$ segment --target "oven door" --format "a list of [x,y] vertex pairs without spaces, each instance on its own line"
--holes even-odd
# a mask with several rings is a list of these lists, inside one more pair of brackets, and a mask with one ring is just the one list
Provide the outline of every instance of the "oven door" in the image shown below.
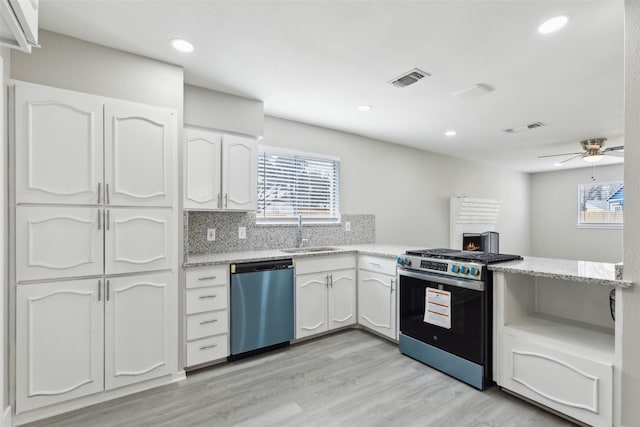
[[[400,332],[406,335],[478,364],[485,364],[487,321],[486,314],[487,306],[486,295],[484,282],[452,278],[433,274],[402,270],[398,270],[400,289]],[[431,296],[439,293],[447,298],[439,311],[450,317],[446,322],[440,322],[433,318],[439,316],[432,311],[429,318],[425,312],[428,292],[430,300],[429,305],[436,304]]]

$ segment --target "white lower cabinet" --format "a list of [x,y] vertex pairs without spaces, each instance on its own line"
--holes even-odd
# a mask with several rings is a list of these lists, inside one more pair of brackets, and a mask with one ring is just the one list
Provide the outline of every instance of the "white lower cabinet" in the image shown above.
[[341,255],[339,256],[316,256],[311,258],[296,261],[296,339],[306,337],[356,323],[356,280],[355,255]]
[[186,271],[185,311],[186,315],[186,342],[185,347],[187,368],[208,363],[225,358],[229,355],[229,286],[230,268],[227,264],[208,267],[191,268]]
[[362,255],[359,258],[358,285],[358,323],[366,328],[393,339],[397,339],[396,309],[397,303],[397,290],[396,267],[395,259]]
[[18,413],[98,392],[104,389],[102,360],[104,352],[103,328],[104,322],[102,295],[102,283],[97,279],[89,279],[17,286],[16,315],[16,411]]
[[175,305],[169,303],[177,298],[172,272],[114,278],[101,278],[23,285],[17,286],[16,318],[16,412],[21,413],[33,409],[175,372],[177,354],[172,349],[177,336]]
[[613,364],[605,361],[599,361],[562,351],[542,341],[538,341],[509,334],[504,334],[502,344],[502,365],[501,378],[503,387],[576,419],[597,427],[612,426]]

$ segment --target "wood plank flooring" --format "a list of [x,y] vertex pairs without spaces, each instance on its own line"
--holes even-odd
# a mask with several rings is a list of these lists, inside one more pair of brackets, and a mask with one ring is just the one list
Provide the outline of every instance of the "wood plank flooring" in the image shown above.
[[348,330],[269,353],[191,373],[184,382],[129,396],[30,424],[29,427],[99,427],[144,426],[165,427],[184,426],[240,427],[292,426],[317,427],[340,426],[408,426],[533,427],[574,426],[569,422],[494,388],[481,392],[399,353],[396,345],[361,330]]

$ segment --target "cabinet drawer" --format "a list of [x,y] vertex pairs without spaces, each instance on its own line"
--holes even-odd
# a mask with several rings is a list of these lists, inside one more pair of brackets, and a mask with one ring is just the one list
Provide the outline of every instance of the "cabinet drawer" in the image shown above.
[[228,336],[227,334],[203,339],[187,343],[186,366],[192,366],[226,357],[229,355],[228,348]]
[[359,256],[359,269],[395,276],[396,272],[396,260],[392,258],[379,257],[364,255]]
[[612,398],[613,368],[612,364],[588,358],[588,353],[584,357],[560,351],[546,343],[523,337],[506,334],[503,338],[502,347],[501,386],[583,422],[596,427],[612,425]]
[[356,265],[356,256],[353,254],[345,254],[343,255],[318,255],[295,260],[295,265],[296,275],[320,272],[325,272],[335,270],[353,269]]
[[186,288],[192,288],[221,285],[226,285],[229,281],[229,265],[225,264],[223,265],[219,265],[208,267],[192,268],[186,269]]
[[200,313],[187,316],[187,340],[192,340],[219,334],[228,333],[228,310],[223,310],[221,311]]
[[219,310],[227,308],[227,286],[216,286],[214,287],[208,287],[189,289],[186,292],[186,314],[190,314],[199,313],[207,311]]

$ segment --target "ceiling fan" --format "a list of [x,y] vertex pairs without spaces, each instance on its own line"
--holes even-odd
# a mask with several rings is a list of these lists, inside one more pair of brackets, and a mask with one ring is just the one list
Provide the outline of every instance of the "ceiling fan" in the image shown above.
[[603,148],[608,138],[595,138],[591,139],[587,139],[580,142],[584,152],[566,153],[562,154],[538,156],[538,158],[543,158],[574,155],[558,163],[558,165],[562,164],[577,158],[581,158],[590,163],[594,163],[600,160],[605,156],[624,157],[624,153],[619,150],[624,150],[624,146],[617,146],[604,149]]

